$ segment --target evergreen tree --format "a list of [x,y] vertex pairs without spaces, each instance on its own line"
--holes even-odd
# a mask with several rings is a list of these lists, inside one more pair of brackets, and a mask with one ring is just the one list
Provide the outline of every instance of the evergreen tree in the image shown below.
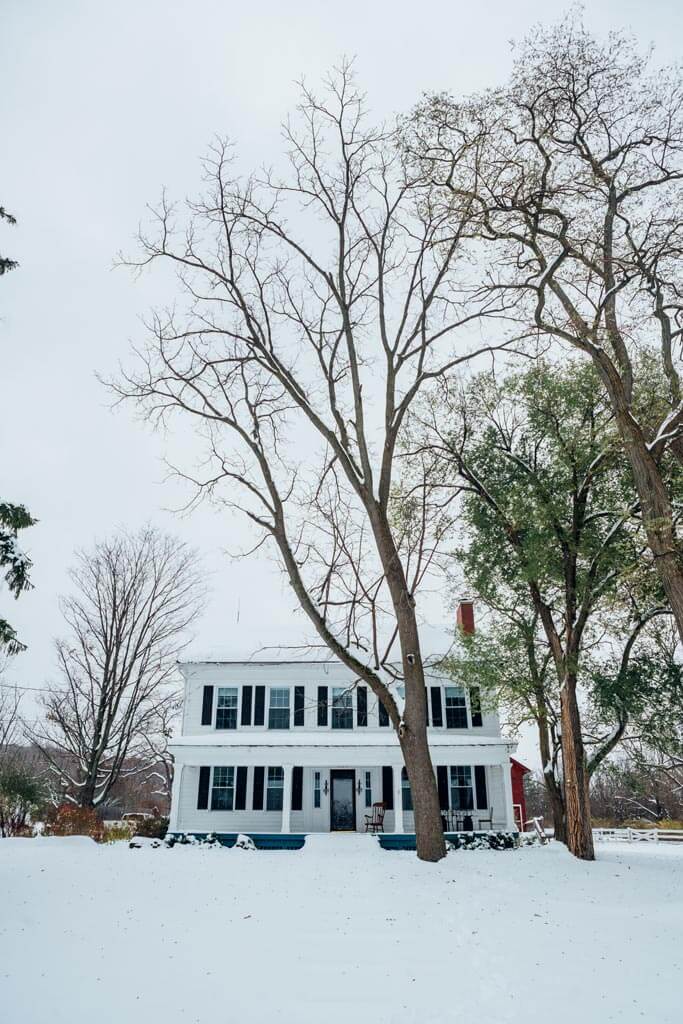
[[[29,574],[33,563],[17,543],[18,532],[35,524],[35,521],[24,506],[0,502],[0,567],[4,572],[4,579],[11,593],[16,597],[31,588]],[[0,618],[0,649],[12,655],[25,650],[25,645],[20,642],[13,627],[4,619]]]
[[[0,276],[11,270],[15,269],[18,265],[17,261],[0,255]],[[4,220],[11,225],[16,225],[16,220],[14,216],[4,209],[4,207],[0,206],[0,220]]]

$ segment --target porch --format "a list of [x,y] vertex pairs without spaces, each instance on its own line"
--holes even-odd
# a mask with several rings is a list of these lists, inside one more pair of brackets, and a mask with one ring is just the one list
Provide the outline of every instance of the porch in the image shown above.
[[[275,833],[297,835],[326,832],[365,832],[365,816],[371,816],[373,803],[384,803],[384,834],[414,835],[412,799],[396,736],[354,736],[351,743],[347,737],[267,734],[258,738],[236,735],[226,744],[224,737],[184,737],[173,744],[178,779],[171,810],[170,832],[271,835]],[[448,736],[429,738],[438,784],[445,833],[514,829],[507,742],[497,739]]]

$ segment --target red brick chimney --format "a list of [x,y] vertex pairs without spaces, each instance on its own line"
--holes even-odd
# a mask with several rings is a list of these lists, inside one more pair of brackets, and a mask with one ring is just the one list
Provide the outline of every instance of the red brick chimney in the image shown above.
[[461,600],[457,606],[456,620],[458,628],[463,634],[470,635],[474,634],[475,630],[474,613],[473,601],[467,600]]

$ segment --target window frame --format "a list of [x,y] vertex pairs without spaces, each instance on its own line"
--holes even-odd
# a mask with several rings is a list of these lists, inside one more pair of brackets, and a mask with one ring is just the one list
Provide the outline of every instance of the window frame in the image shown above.
[[364,774],[364,802],[366,808],[372,808],[372,773],[370,770],[366,770]]
[[313,808],[318,810],[321,806],[321,771],[313,771]]
[[[444,727],[447,729],[468,729],[470,726],[470,721],[466,688],[455,684],[449,684],[443,686],[443,711]],[[461,703],[453,704],[449,704],[449,691],[459,691]],[[452,720],[457,712],[462,712],[464,719],[464,724],[449,724],[449,716]],[[455,700],[452,696],[450,699]]]
[[[268,811],[282,812],[284,807],[284,768],[281,766],[268,766],[266,771],[265,788],[265,810]],[[279,793],[279,806],[270,806],[270,799],[271,793],[275,794]],[[277,772],[281,773],[278,777],[274,775]],[[273,783],[279,782],[279,785]]]
[[[330,705],[331,712],[330,721],[330,728],[334,730],[353,731],[354,727],[354,708],[353,689],[343,686],[337,687],[333,686],[332,689]],[[335,715],[339,716],[344,714],[344,721],[348,721],[349,725],[335,724]],[[344,704],[340,706],[337,702],[340,698],[344,700]]]
[[[449,766],[449,798],[452,810],[466,812],[470,812],[476,810],[476,796],[474,788],[474,775],[472,765],[457,765],[455,766]],[[469,784],[454,783],[454,773],[469,772]],[[464,791],[468,791],[470,806],[461,806],[459,796],[456,806],[455,797],[456,792],[458,795]]]
[[[224,686],[216,685],[216,693],[214,717],[214,729],[221,731],[232,731],[238,729],[240,706],[240,693],[241,687],[234,685]],[[235,703],[233,707],[220,707],[221,691],[233,691]],[[234,725],[219,725],[219,711],[229,711],[234,713]]]
[[[236,775],[236,770],[234,766],[213,766],[211,776],[210,797],[209,806],[211,811],[233,811],[235,803]],[[216,806],[215,793],[223,793],[230,794],[229,806]],[[226,773],[226,782],[217,786],[216,779],[216,773]]]
[[[269,730],[280,731],[290,730],[291,726],[292,711],[291,686],[270,686],[268,696],[268,712],[266,728]],[[287,725],[275,725],[271,724],[271,716],[273,712],[283,712],[286,711],[287,719],[286,717]],[[277,692],[287,694],[287,705],[273,705],[273,694]]]
[[404,765],[401,770],[401,793],[402,809],[404,812],[409,811],[413,811],[412,793],[407,773],[407,770]]

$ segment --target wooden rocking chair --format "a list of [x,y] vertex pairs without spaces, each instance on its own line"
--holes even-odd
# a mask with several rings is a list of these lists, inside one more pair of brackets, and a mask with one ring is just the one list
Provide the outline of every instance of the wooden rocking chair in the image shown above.
[[372,814],[364,816],[365,820],[365,833],[370,832],[374,834],[378,832],[384,832],[384,825],[383,825],[386,808],[384,802],[377,802],[372,804]]

